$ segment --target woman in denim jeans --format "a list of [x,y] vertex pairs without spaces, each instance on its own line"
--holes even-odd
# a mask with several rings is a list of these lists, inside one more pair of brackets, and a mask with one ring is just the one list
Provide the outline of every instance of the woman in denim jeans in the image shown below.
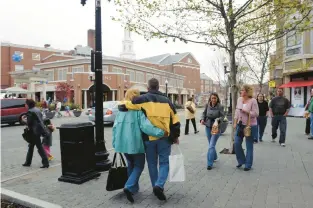
[[[139,179],[144,168],[145,162],[145,151],[142,133],[153,136],[159,138],[166,136],[168,136],[168,133],[152,125],[150,121],[146,117],[142,111],[128,110],[123,105],[119,105],[119,111],[115,119],[113,130],[113,135],[112,145],[116,152],[120,153],[124,153],[127,160],[128,166],[128,179],[126,183],[124,188],[124,192],[128,200],[133,203],[134,200],[132,195],[139,191]],[[128,89],[125,96],[125,101],[130,101],[139,96],[140,94],[139,90],[135,89]]]
[[[239,168],[243,165],[245,165],[244,171],[248,171],[252,168],[253,160],[253,152],[254,138],[257,134],[257,118],[259,114],[259,110],[257,101],[253,97],[253,88],[249,85],[244,85],[240,92],[241,96],[242,97],[238,98],[235,115],[234,124],[234,128],[236,129],[234,146],[237,160],[238,162],[237,168]],[[244,135],[243,129],[249,124],[249,115],[250,118],[251,133],[249,137],[246,137],[246,157],[245,155],[242,146]]]
[[[202,115],[201,121],[201,124],[206,126],[206,133],[208,140],[209,144],[207,156],[207,170],[211,170],[213,166],[213,162],[217,160],[217,155],[215,147],[218,139],[220,135],[220,130],[219,131],[218,133],[214,134],[211,133],[213,124],[217,119],[218,123],[220,123],[224,117],[224,110],[223,106],[221,106],[219,97],[217,93],[212,93],[210,96],[209,101]],[[220,129],[220,124],[219,126],[218,130],[219,129]]]

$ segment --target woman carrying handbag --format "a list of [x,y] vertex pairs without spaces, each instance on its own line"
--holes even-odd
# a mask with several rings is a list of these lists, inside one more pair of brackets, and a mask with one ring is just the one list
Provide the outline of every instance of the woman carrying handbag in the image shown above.
[[[113,130],[113,139],[112,141],[113,147],[117,153],[124,153],[127,160],[128,165],[127,169],[128,175],[128,179],[124,187],[124,192],[128,200],[133,203],[134,200],[132,195],[139,191],[139,179],[144,168],[145,162],[145,151],[143,139],[142,132],[150,136],[161,138],[168,135],[168,133],[152,125],[150,121],[146,118],[145,114],[141,111],[131,110],[126,109],[125,105],[119,105],[119,111],[115,119]],[[139,90],[135,89],[130,89],[126,91],[125,100],[132,101],[136,97],[140,95]]]
[[[235,142],[234,144],[236,156],[238,163],[237,168],[239,168],[245,165],[244,171],[248,171],[252,168],[253,160],[253,152],[254,138],[256,138],[258,133],[257,130],[257,118],[259,114],[259,110],[257,101],[253,97],[253,88],[249,85],[244,85],[240,92],[241,97],[238,98],[235,115],[234,122],[234,128],[236,129],[235,134]],[[246,156],[244,153],[242,146],[243,138],[247,139],[246,140]]]
[[206,133],[208,140],[209,144],[207,156],[207,170],[211,170],[213,166],[213,162],[217,160],[217,155],[215,147],[218,139],[221,133],[220,128],[220,122],[223,120],[224,116],[224,108],[220,103],[219,97],[217,93],[211,93],[209,100],[209,103],[207,104],[200,121],[202,125],[205,125]]

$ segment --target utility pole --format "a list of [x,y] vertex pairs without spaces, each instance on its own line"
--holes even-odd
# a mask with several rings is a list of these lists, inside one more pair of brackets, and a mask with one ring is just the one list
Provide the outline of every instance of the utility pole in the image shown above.
[[[94,51],[95,57],[95,62],[94,66],[95,76],[95,89],[96,93],[95,118],[96,145],[95,155],[96,157],[96,169],[100,171],[105,171],[109,170],[111,166],[111,162],[108,158],[109,154],[106,148],[104,140],[104,133],[103,110],[103,84],[102,61],[102,40],[101,17],[101,0],[95,0],[95,53]],[[81,4],[84,6],[87,0],[81,0]]]

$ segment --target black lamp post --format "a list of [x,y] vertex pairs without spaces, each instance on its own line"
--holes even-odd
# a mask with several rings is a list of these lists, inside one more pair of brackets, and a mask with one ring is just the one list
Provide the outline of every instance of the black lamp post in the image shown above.
[[165,82],[166,90],[166,95],[168,98],[168,80],[166,78]]
[[[95,55],[94,64],[94,70],[92,67],[91,70],[95,72],[95,89],[96,93],[95,112],[95,120],[96,142],[96,149],[95,153],[96,159],[96,169],[100,171],[105,171],[109,170],[111,166],[111,162],[108,158],[109,154],[106,148],[104,140],[103,111],[103,84],[102,61],[102,39],[101,35],[102,31],[101,26],[101,0],[95,0],[95,31],[96,35],[95,40],[95,48],[94,57]],[[81,0],[81,4],[84,6],[86,4],[86,0]]]

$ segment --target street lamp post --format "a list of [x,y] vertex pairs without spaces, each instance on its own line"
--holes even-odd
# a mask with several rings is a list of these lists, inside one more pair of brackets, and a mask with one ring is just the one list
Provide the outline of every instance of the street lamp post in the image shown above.
[[166,90],[166,95],[168,98],[168,80],[166,78],[165,82]]
[[[95,34],[96,32],[95,41],[95,53],[94,51],[95,59],[94,66],[95,76],[95,89],[96,93],[95,114],[95,121],[96,143],[96,148],[95,152],[96,162],[96,169],[100,171],[105,171],[109,170],[111,166],[111,162],[108,158],[109,154],[106,148],[104,140],[103,111],[103,84],[102,61],[102,39],[101,35],[102,31],[101,26],[101,0],[95,0]],[[81,4],[84,6],[86,4],[86,0],[81,0]]]

